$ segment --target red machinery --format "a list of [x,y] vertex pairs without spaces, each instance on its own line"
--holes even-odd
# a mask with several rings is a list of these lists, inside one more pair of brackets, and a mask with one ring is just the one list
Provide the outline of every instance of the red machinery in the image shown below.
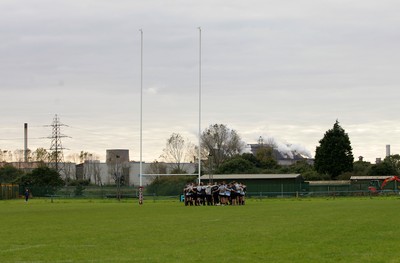
[[368,188],[371,193],[376,194],[377,194],[382,191],[384,187],[385,187],[387,183],[394,181],[400,182],[400,177],[396,176],[391,176],[387,178],[382,182],[382,184],[381,185],[379,180],[371,180],[370,184]]
[[389,182],[394,181],[400,182],[400,178],[397,176],[393,176],[386,178],[383,182],[381,186],[381,189],[383,189],[385,185]]

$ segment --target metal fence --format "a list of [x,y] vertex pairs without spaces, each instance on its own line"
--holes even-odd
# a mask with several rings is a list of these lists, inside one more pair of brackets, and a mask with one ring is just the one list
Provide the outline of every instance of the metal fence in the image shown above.
[[[373,193],[366,187],[355,187],[350,185],[344,186],[338,186],[326,185],[328,186],[309,187],[306,189],[302,188],[298,191],[294,191],[286,187],[275,187],[273,191],[247,191],[246,196],[249,198],[295,198],[318,197],[360,196],[395,195],[399,195],[400,192],[398,188],[391,188]],[[70,186],[57,189],[46,187],[35,187],[29,188],[32,198],[40,197],[63,198],[88,198],[115,199],[138,198],[139,192],[138,187],[124,186],[119,187],[115,186]],[[150,191],[144,187],[144,198],[153,200],[162,199],[173,199],[180,200],[182,192],[178,190],[175,192],[166,195],[156,191]],[[0,199],[7,199],[16,198],[20,195],[23,195],[25,188],[21,186],[19,188],[19,194],[17,185],[5,187],[0,185]]]
[[361,196],[365,196],[369,197],[378,196],[392,196],[399,195],[400,193],[399,191],[391,190],[385,190],[377,193],[373,193],[369,191],[364,191],[360,190],[358,191],[354,191],[348,190],[350,191],[318,191],[296,192],[247,192],[246,194],[247,198],[296,198],[319,197],[328,197]]
[[21,196],[26,188],[28,188],[32,198],[42,197],[69,198],[133,198],[138,196],[138,189],[134,187],[124,186],[119,187],[115,186],[68,186],[60,188],[55,188],[44,186],[33,186],[31,187],[20,187],[19,192]]
[[0,198],[1,200],[8,199],[13,199],[18,198],[19,194],[19,186],[15,184],[0,184]]

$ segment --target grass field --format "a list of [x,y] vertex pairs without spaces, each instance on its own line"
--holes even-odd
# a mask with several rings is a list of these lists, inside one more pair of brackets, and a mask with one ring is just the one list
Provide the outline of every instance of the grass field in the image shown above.
[[47,199],[34,199],[25,204],[23,200],[0,201],[0,224],[1,229],[0,250],[0,262],[400,262],[400,224],[400,199],[396,197],[384,198],[280,199],[249,200],[245,206],[205,207],[186,207],[177,201],[148,201],[142,206],[131,200],[118,202],[114,200],[56,200],[52,203]]

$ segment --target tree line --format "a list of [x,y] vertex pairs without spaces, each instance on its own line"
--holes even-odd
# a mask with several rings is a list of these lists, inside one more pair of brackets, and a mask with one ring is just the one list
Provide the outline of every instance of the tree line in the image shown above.
[[[33,151],[29,149],[27,151],[27,157],[29,162],[51,162],[54,158],[55,152],[51,152],[44,148],[40,147]],[[18,149],[13,151],[9,150],[0,150],[0,162],[24,162],[25,157],[25,153],[23,149]],[[69,161],[76,163],[80,162],[81,163],[87,160],[99,160],[99,156],[95,154],[84,151],[80,151],[80,153],[74,153],[70,154],[65,158]]]
[[[362,160],[354,161],[350,139],[348,135],[337,120],[331,129],[326,132],[316,148],[314,165],[308,163],[306,159],[300,160],[288,166],[279,165],[274,152],[276,146],[273,141],[260,145],[254,153],[249,153],[244,151],[246,145],[236,131],[223,124],[212,124],[202,132],[200,140],[201,150],[202,174],[242,174],[273,173],[277,174],[290,173],[300,173],[307,180],[347,180],[353,175],[400,175],[400,155],[396,154],[386,157],[381,163],[373,164]],[[198,147],[177,133],[173,133],[167,140],[161,156],[162,161],[174,164],[173,174],[186,174],[183,164],[187,162],[198,162]],[[0,169],[0,183],[21,183],[22,185],[30,183],[46,184],[42,181],[36,181],[32,179],[32,172],[26,174],[11,165],[3,165]],[[150,186],[156,188],[166,184],[170,188],[182,187],[187,181],[194,179],[187,176],[161,178],[156,176]],[[165,163],[154,160],[146,174],[165,174],[167,169]],[[48,160],[49,154],[45,149],[39,148],[31,156],[37,161],[44,163]],[[87,152],[82,151],[75,157],[82,162],[91,158],[99,158]],[[56,186],[66,183],[57,180],[47,182],[51,184],[57,182]],[[48,172],[44,166],[38,168],[40,172]],[[0,151],[3,157],[9,153],[8,151]],[[77,183],[72,181],[68,185]],[[2,158],[0,162],[5,162]]]
[[[214,124],[205,129],[201,135],[201,149],[202,173],[225,174],[230,174],[237,173],[242,174],[246,173],[250,174],[259,173],[300,173],[308,180],[326,180],[349,179],[351,175],[396,175],[400,173],[399,165],[400,157],[398,154],[387,157],[381,163],[373,164],[362,160],[354,161],[350,138],[337,120],[333,126],[333,128],[326,131],[315,150],[315,154],[314,165],[308,163],[306,158],[302,159],[291,165],[279,165],[275,153],[277,146],[273,141],[261,144],[256,148],[255,153],[249,153],[244,151],[246,144],[242,141],[240,136],[236,131],[229,128],[223,124]],[[176,164],[175,165],[174,173],[187,173],[182,168],[182,163],[190,161],[197,162],[198,150],[197,146],[187,141],[180,134],[174,133],[167,140],[166,145],[161,156],[164,161]],[[162,173],[163,167],[158,161],[155,161],[150,173]]]
[[[279,165],[274,153],[276,146],[273,141],[260,145],[254,154],[244,152],[245,144],[238,133],[223,124],[214,124],[205,129],[201,135],[201,149],[202,173],[217,174],[276,174],[299,173],[307,180],[349,180],[351,176],[400,175],[400,155],[396,154],[386,157],[381,163],[373,164],[360,160],[354,161],[350,138],[337,119],[332,128],[326,131],[315,150],[314,165],[309,163],[306,159],[300,160],[290,165]],[[187,173],[181,167],[183,162],[192,159],[195,163],[198,148],[183,138],[180,134],[175,133],[167,140],[162,157],[165,162],[176,163],[174,173]],[[188,182],[197,179],[185,176],[177,176],[173,177],[155,177],[149,189],[166,194],[174,192],[183,186]],[[166,170],[162,163],[154,161],[148,173],[162,173]]]

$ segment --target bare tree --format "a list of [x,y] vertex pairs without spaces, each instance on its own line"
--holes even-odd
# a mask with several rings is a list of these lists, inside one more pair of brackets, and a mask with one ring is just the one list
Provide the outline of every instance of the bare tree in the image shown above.
[[16,149],[18,150],[14,150],[14,157],[16,162],[20,163],[24,161],[24,150],[22,149]]
[[[188,149],[188,155],[192,158],[190,158],[189,162],[193,163],[197,163],[198,161],[198,154],[199,154],[198,150],[198,146],[193,144],[192,143]],[[208,160],[209,156],[209,150],[202,147],[201,150],[200,154],[200,158],[203,162],[204,161]]]
[[127,156],[122,156],[117,152],[113,152],[112,154],[108,155],[107,156],[106,162],[108,170],[108,183],[110,183],[114,181],[116,185],[129,185],[130,164],[128,159]]
[[271,147],[269,148],[275,149],[277,148],[277,144],[275,139],[271,137],[269,138],[267,138],[266,146]]
[[156,160],[155,160],[147,167],[146,172],[146,174],[166,174],[167,172],[167,167],[165,163],[163,162],[159,162]]
[[100,162],[98,160],[97,162],[93,164],[93,176],[95,181],[93,182],[97,185],[102,185],[100,166]]
[[75,177],[74,174],[75,170],[72,167],[71,163],[69,162],[68,161],[65,165],[64,170],[63,170],[65,174],[65,179],[67,183],[70,179]]
[[146,170],[146,174],[155,174],[153,175],[149,175],[149,181],[152,182],[161,174],[166,174],[167,172],[167,165],[163,162],[159,162],[156,160],[154,160],[148,167]]
[[100,173],[100,164],[99,157],[95,154],[87,152],[81,151],[80,155],[79,156],[81,162],[85,164],[84,166],[83,173],[83,179],[91,181],[93,177],[94,184],[101,184]]
[[91,154],[89,152],[81,151],[79,155],[80,162],[82,163],[86,160],[88,160],[88,156]]
[[245,146],[244,142],[242,142],[240,137],[235,130],[229,129],[226,125],[222,124],[215,124],[209,126],[202,134],[201,138],[201,142],[202,148],[207,149],[209,157],[212,157],[213,167],[218,168],[222,162],[224,162],[226,159],[242,152]]
[[49,158],[49,154],[46,149],[42,148],[37,148],[32,154],[32,159],[33,161],[42,162],[48,162]]
[[77,153],[71,153],[73,154],[69,154],[66,158],[67,160],[77,164],[80,162],[80,155]]
[[187,161],[188,153],[189,153],[188,148],[191,144],[190,142],[186,142],[181,135],[177,133],[173,133],[167,140],[166,146],[163,150],[163,155],[162,153],[161,158],[165,160],[166,162],[170,162],[173,163],[173,169],[174,171],[179,173],[184,172],[183,169],[183,162]]
[[3,150],[2,153],[2,161],[5,162],[12,162],[13,158],[13,155],[11,151],[7,150]]
[[17,164],[18,162],[18,168],[21,168],[21,163],[25,162],[24,161],[24,150],[22,149],[16,149],[18,150],[14,150],[14,160]]

